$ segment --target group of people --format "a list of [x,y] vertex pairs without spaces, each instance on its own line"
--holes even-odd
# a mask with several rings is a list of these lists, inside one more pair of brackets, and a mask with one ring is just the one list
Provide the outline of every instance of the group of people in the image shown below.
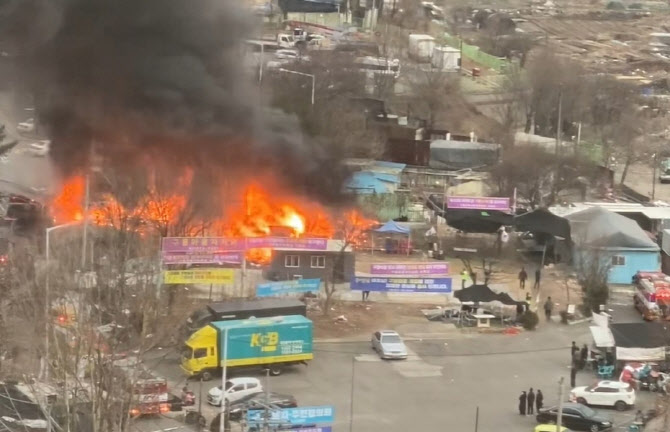
[[530,388],[528,392],[524,391],[522,393],[519,397],[519,411],[520,415],[533,415],[535,410],[539,412],[542,407],[543,409],[543,396],[542,392],[538,388],[537,393],[534,393],[533,388]]
[[[518,275],[519,282],[519,286],[522,290],[525,289],[526,280],[528,280],[528,274],[525,269],[525,267],[522,267]],[[541,273],[541,269],[538,267],[535,272],[535,277],[533,289],[538,290],[540,287]]]

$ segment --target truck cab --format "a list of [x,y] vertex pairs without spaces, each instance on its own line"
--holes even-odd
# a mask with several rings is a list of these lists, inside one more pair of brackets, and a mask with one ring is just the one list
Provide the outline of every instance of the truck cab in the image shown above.
[[193,334],[186,342],[182,350],[182,358],[181,369],[189,376],[200,375],[203,380],[207,381],[211,379],[214,372],[219,368],[217,351],[218,335],[216,329],[209,326],[205,326],[200,330]]

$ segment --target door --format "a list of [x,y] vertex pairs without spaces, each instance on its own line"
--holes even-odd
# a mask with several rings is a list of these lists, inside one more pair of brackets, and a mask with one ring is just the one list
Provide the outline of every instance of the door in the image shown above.
[[246,384],[245,393],[245,395],[251,395],[259,392],[262,391],[262,390],[259,384],[255,382],[250,382]]
[[582,419],[581,415],[578,411],[568,408],[564,408],[562,416],[562,426],[572,429],[583,430],[585,426]]
[[381,352],[381,336],[380,332],[375,332],[373,335],[372,342],[372,346],[375,351]]
[[234,386],[229,389],[226,393],[226,399],[230,402],[234,402],[236,401],[245,395],[245,384],[241,383]]

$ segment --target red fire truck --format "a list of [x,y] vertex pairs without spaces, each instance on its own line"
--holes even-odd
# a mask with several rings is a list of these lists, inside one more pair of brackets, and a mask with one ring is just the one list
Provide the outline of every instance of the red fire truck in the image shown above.
[[132,416],[149,415],[153,415],[165,413],[170,411],[170,405],[168,402],[168,385],[165,378],[157,376],[144,367],[137,357],[130,357],[114,360],[112,364],[114,379],[122,380],[123,384],[122,388],[133,388],[133,393],[129,409]]

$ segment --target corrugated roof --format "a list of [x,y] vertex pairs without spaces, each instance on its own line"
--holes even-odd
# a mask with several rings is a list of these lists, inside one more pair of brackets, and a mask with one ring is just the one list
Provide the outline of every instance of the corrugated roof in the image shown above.
[[659,251],[659,246],[651,240],[644,230],[633,220],[600,207],[594,207],[571,214],[566,217],[570,222],[572,242],[608,249],[627,249]]

